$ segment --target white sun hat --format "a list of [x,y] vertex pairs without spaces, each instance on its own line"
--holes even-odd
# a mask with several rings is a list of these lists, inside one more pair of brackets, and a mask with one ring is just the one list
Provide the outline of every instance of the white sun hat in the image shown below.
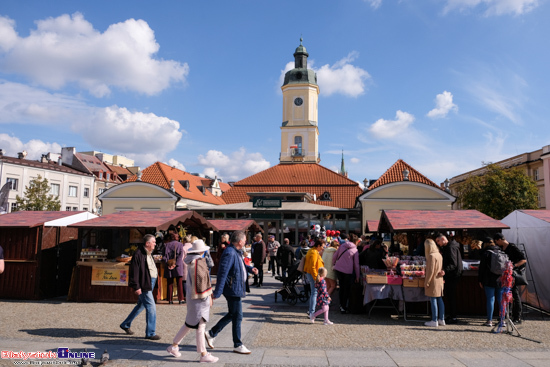
[[210,247],[205,245],[204,241],[202,240],[197,240],[193,242],[192,247],[186,252],[189,253],[201,253],[206,251],[210,249]]

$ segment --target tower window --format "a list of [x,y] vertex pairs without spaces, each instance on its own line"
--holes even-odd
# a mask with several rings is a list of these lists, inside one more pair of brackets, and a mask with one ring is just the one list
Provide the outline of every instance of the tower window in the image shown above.
[[294,144],[296,147],[294,151],[293,156],[302,156],[302,137],[300,136],[295,136],[294,139]]

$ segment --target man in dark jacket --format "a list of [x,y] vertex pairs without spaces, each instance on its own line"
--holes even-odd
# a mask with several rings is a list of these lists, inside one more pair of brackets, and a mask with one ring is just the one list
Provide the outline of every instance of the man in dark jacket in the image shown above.
[[263,284],[263,266],[266,256],[266,245],[262,239],[262,234],[258,233],[254,238],[255,242],[252,245],[252,261],[254,265],[258,270],[258,274],[254,275],[254,279],[253,286],[261,287]]
[[436,237],[436,244],[441,248],[443,260],[443,268],[442,272],[445,280],[445,296],[447,299],[448,319],[446,320],[446,324],[454,324],[458,323],[457,316],[457,291],[458,283],[462,274],[463,267],[462,262],[462,257],[460,249],[460,244],[453,239],[450,243],[446,236],[440,233]]
[[282,276],[286,278],[288,269],[295,261],[295,255],[293,247],[290,246],[288,237],[283,240],[283,245],[279,248],[277,253],[278,261],[281,266],[282,270]]
[[[505,238],[502,233],[496,233],[493,238],[495,243],[500,247],[501,247],[506,254],[513,265],[514,270],[522,269],[525,268],[527,262],[525,257],[523,253],[519,250],[515,244],[508,242]],[[522,305],[518,287],[514,281],[514,285],[511,290],[513,298],[512,311],[512,319],[513,323],[518,324],[522,323]]]
[[133,256],[129,268],[129,280],[128,285],[134,289],[134,293],[139,297],[137,305],[119,327],[129,335],[135,334],[130,328],[132,322],[141,311],[146,310],[146,339],[159,340],[161,337],[155,334],[156,324],[156,307],[152,291],[153,291],[158,276],[158,272],[152,256],[152,252],[156,244],[155,236],[148,234],[144,236],[144,245],[140,245],[138,249]]
[[220,260],[217,276],[216,288],[213,293],[214,300],[220,297],[222,293],[226,299],[228,307],[228,313],[217,322],[210,330],[205,332],[206,345],[213,350],[215,338],[222,329],[232,321],[232,329],[234,348],[234,353],[245,354],[252,353],[243,344],[241,340],[242,300],[245,295],[247,273],[258,274],[258,269],[245,265],[242,254],[242,250],[246,242],[246,236],[244,232],[240,231],[234,231],[231,237],[231,245],[226,248]]

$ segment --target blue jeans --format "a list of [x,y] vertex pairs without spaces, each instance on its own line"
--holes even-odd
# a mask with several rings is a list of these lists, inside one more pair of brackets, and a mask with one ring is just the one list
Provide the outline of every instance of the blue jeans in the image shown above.
[[306,277],[308,282],[310,285],[311,292],[309,300],[309,313],[311,317],[315,312],[317,297],[317,289],[315,286],[315,280],[314,280],[312,275],[308,273],[306,273]]
[[443,320],[444,320],[445,309],[443,299],[442,297],[430,297],[430,301],[432,317],[432,321]]
[[231,322],[232,322],[232,332],[234,347],[236,348],[242,345],[241,338],[241,324],[243,316],[242,309],[242,301],[240,297],[223,296],[226,298],[228,307],[228,313],[219,320],[217,324],[213,326],[209,332],[211,337],[216,337],[221,330]]
[[[494,307],[495,297],[498,304],[499,312],[501,309],[501,302],[503,291],[503,289],[499,287],[494,287],[484,286],[484,288],[487,300],[486,308],[487,312],[487,320],[492,321],[494,311]],[[500,312],[499,313],[499,320],[500,318]]]
[[[142,291],[141,295],[139,295],[138,302],[134,308],[128,316],[119,327],[126,328],[130,328],[132,322],[145,308],[146,312],[146,337],[150,337],[155,335],[156,323],[156,308],[152,290],[144,292]],[[151,278],[151,286],[153,290],[156,283],[157,278]]]

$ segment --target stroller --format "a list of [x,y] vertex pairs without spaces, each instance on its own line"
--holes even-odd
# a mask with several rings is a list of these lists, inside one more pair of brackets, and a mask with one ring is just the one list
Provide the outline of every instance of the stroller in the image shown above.
[[282,299],[292,305],[296,304],[298,299],[302,302],[307,302],[309,298],[310,294],[310,285],[306,283],[303,285],[304,289],[299,291],[298,285],[302,279],[302,273],[298,269],[299,263],[301,262],[297,261],[289,267],[286,277],[276,276],[275,279],[283,282],[283,287],[275,292],[275,302],[277,302],[277,294],[281,295]]

